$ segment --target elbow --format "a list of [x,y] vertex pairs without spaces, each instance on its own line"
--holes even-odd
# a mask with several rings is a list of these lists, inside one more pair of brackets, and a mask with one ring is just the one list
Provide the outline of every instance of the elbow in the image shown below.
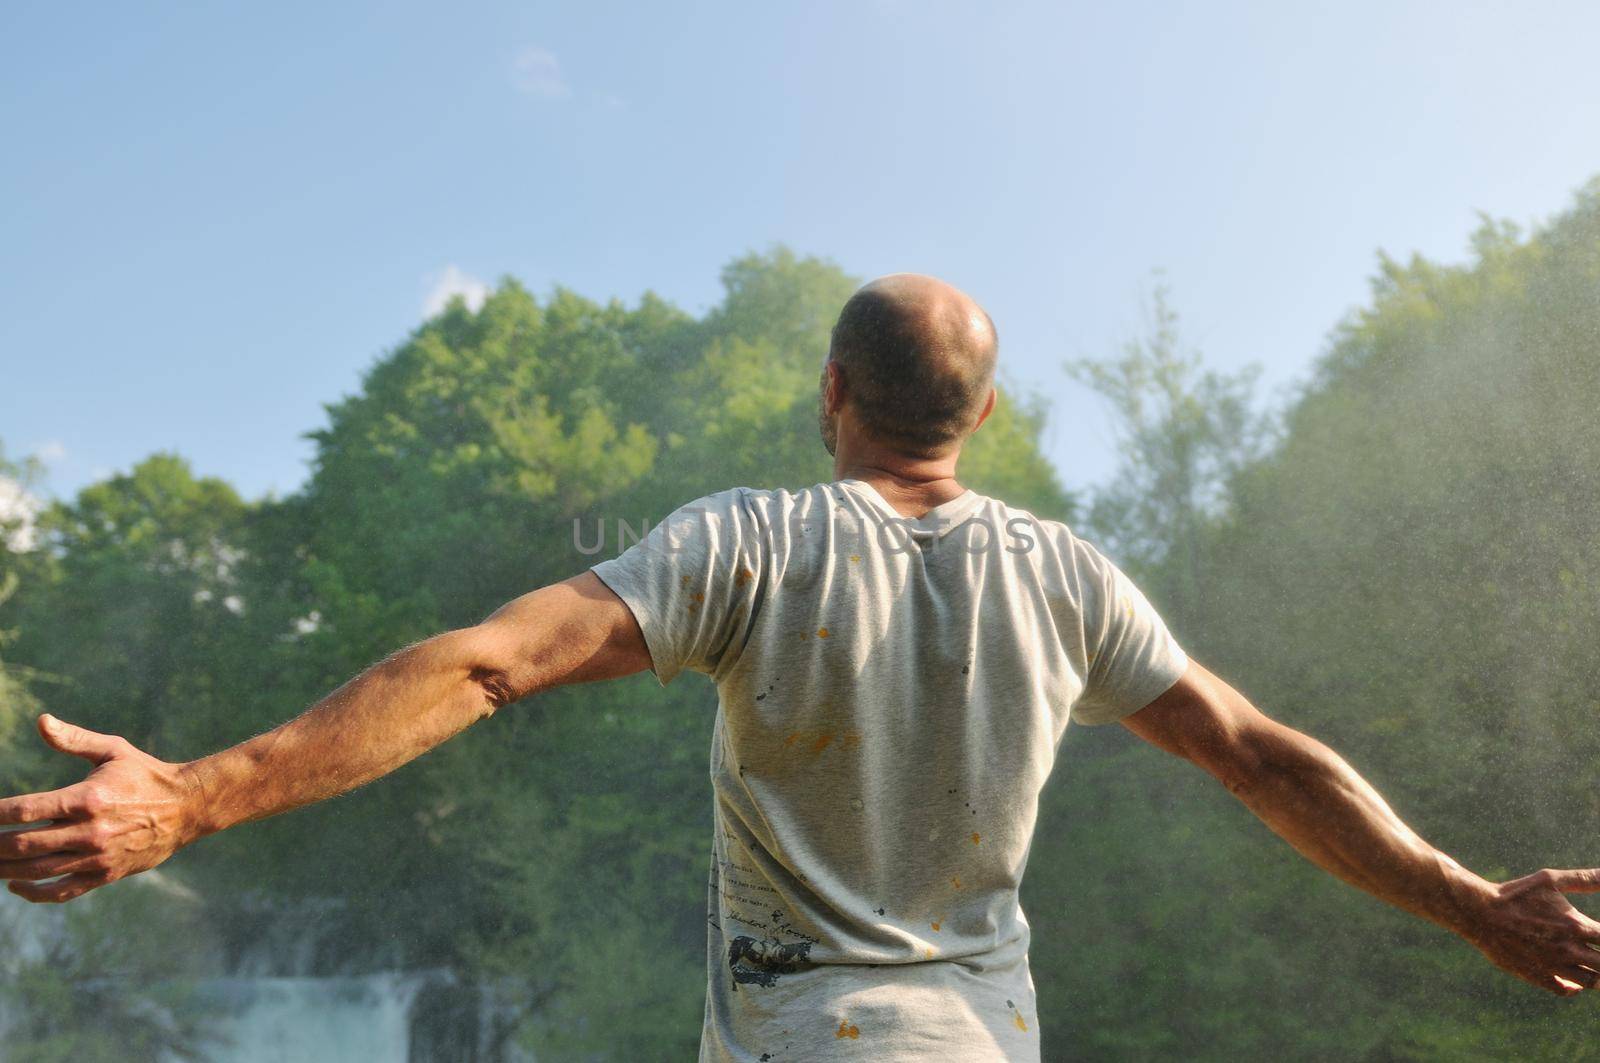
[[454,631],[439,637],[442,644],[440,650],[448,664],[458,677],[463,677],[470,688],[483,698],[487,715],[520,699],[523,695],[500,640],[480,625]]
[[469,673],[469,680],[483,692],[489,714],[518,700],[519,696],[506,672],[502,669],[483,665],[473,666]]

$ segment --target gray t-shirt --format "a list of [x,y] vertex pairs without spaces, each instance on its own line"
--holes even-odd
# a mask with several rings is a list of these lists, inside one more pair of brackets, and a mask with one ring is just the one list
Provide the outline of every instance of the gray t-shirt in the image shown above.
[[708,990],[700,1055],[701,1061],[1036,1060],[1039,1025],[1027,955],[1030,928],[1017,902],[1041,793],[1068,722],[1106,724],[1143,707],[1178,680],[1188,660],[1146,598],[1104,555],[1069,529],[970,490],[913,521],[900,516],[869,484],[850,478],[797,491],[730,489],[690,502],[594,573],[633,610],[663,686],[685,668],[711,675],[720,695],[709,766],[716,808],[708,898]]

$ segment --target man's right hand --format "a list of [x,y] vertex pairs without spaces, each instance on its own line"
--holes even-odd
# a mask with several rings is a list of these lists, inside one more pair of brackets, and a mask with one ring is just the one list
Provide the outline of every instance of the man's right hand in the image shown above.
[[1600,923],[1584,914],[1568,901],[1565,894],[1600,892],[1600,869],[1562,870],[1545,869],[1517,879],[1492,885],[1492,894],[1479,906],[1477,916],[1457,931],[1479,948],[1492,963],[1538,987],[1565,997],[1600,984]]
[[71,900],[103,885],[157,866],[194,838],[197,812],[193,785],[181,765],[164,762],[140,750],[122,737],[95,732],[44,714],[37,721],[42,738],[55,750],[84,758],[95,765],[83,781],[58,790],[0,799],[0,824],[39,824],[19,830],[0,833],[0,879],[10,880],[10,891],[30,901],[58,903]]

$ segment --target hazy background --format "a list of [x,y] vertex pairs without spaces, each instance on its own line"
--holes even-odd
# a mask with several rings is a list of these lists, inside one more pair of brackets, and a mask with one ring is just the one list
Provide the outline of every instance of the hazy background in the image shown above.
[[[1331,743],[1436,844],[1491,879],[1600,861],[1600,420],[1600,74],[1591,54],[1600,16],[1591,6],[1342,5],[1334,15],[1274,8],[876,4],[796,7],[368,8],[4,9],[0,31],[0,794],[53,788],[82,778],[81,763],[43,750],[31,725],[42,710],[183,761],[271,728],[395,647],[481,618],[509,597],[581,569],[572,521],[660,515],[713,489],[808,485],[831,474],[816,432],[816,373],[834,314],[862,277],[896,268],[936,272],[973,291],[998,319],[1007,375],[999,406],[962,458],[962,480],[1090,536],[1144,587],[1187,649],[1275,715]],[[37,1063],[117,1061],[504,1063],[693,1058],[702,1013],[711,685],[690,674],[664,691],[647,675],[529,698],[357,793],[209,838],[154,871],[57,908],[0,894],[0,1053]],[[1383,906],[1303,862],[1203,774],[1113,728],[1070,728],[1044,800],[1024,891],[1045,1059],[1600,1060],[1600,1014],[1510,980],[1445,932]]]
[[867,3],[516,4],[8,5],[0,15],[0,353],[8,372],[0,413],[10,454],[39,453],[51,466],[45,489],[64,494],[157,448],[173,448],[250,495],[298,486],[311,448],[299,435],[448,289],[474,293],[508,272],[539,293],[557,282],[598,300],[654,290],[692,312],[714,305],[724,262],[777,241],[830,258],[858,277],[901,269],[935,273],[973,291],[999,322],[1007,370],[1054,400],[1044,447],[1069,487],[1095,482],[1111,468],[1105,418],[1087,392],[1056,372],[1060,357],[1097,355],[1138,328],[1137,301],[1153,267],[1165,267],[1190,336],[1222,368],[1259,361],[1268,392],[1303,373],[1335,320],[1364,297],[1377,248],[1456,260],[1479,211],[1525,221],[1549,216],[1600,163],[1600,9],[1589,3],[1085,4]]

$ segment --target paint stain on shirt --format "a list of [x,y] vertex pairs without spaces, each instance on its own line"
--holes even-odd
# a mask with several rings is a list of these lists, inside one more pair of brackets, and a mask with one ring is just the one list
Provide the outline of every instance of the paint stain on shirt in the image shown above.
[[846,1038],[855,1039],[859,1038],[860,1034],[859,1028],[855,1025],[849,1024],[847,1020],[841,1020],[840,1026],[836,1032],[836,1039],[842,1039]]
[[853,749],[859,746],[862,735],[857,731],[848,731],[841,733],[830,731],[797,731],[791,733],[785,738],[783,743],[786,747],[803,748],[814,756],[819,755],[831,746],[837,745],[839,749]]

